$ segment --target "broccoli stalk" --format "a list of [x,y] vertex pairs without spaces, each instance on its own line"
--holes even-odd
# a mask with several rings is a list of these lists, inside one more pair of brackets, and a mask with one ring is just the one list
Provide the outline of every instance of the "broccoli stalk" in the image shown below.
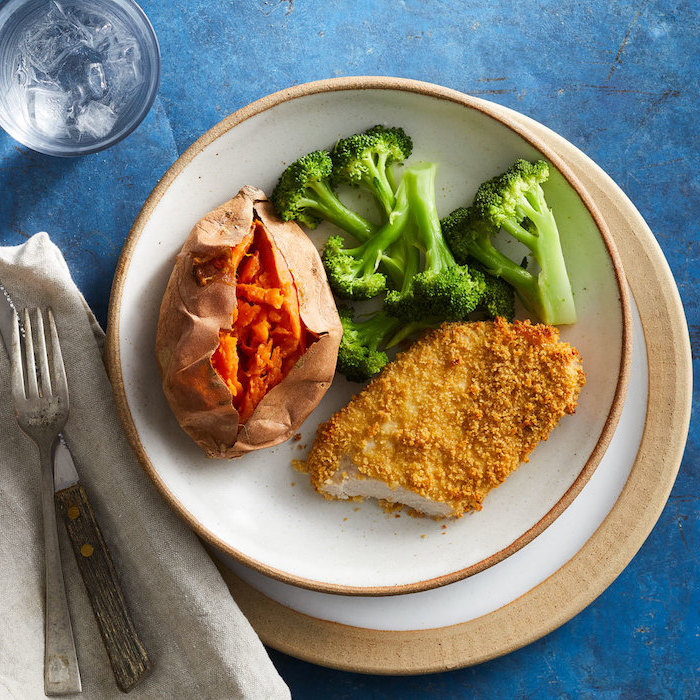
[[388,292],[384,307],[393,315],[406,321],[417,319],[427,320],[431,323],[447,320],[455,321],[467,319],[469,315],[478,305],[485,288],[484,278],[481,273],[472,273],[467,266],[458,265],[443,237],[437,212],[435,190],[436,164],[426,163],[405,170],[402,181],[406,183],[410,210],[414,226],[410,227],[404,237],[408,244],[418,246],[424,252],[425,264],[424,269],[411,277],[401,290]]
[[[458,260],[465,260],[470,254],[484,265],[490,274],[500,277],[513,286],[526,307],[547,324],[571,324],[576,322],[576,313],[571,286],[563,256],[557,224],[546,202],[541,185],[549,176],[549,168],[543,160],[532,163],[519,159],[504,173],[482,184],[476,194],[473,207],[455,211],[442,222],[444,234]],[[532,274],[492,246],[491,237],[502,228],[530,250],[540,269],[539,275]]]
[[390,170],[390,165],[395,162],[401,162],[410,156],[412,149],[412,140],[401,128],[376,126],[363,133],[357,134],[338,140],[331,153],[333,164],[332,184],[343,183],[363,187],[372,193],[382,207],[386,215],[390,215],[395,206],[395,185]]
[[[414,277],[420,270],[421,265],[420,252],[410,237],[398,239],[391,252],[396,251],[396,259],[400,260],[401,267],[403,274],[397,286],[400,294],[408,294],[412,286]],[[386,333],[386,348],[390,349],[409,337],[429,328],[433,328],[441,323],[441,319],[431,318],[427,319],[420,318],[409,321],[402,320],[398,327],[392,326],[391,332]],[[406,228],[414,228],[413,223],[409,221]]]
[[312,229],[316,227],[321,220],[326,220],[352,235],[360,242],[366,241],[374,234],[376,227],[368,221],[349,209],[338,199],[331,186],[330,181],[333,165],[330,155],[327,151],[315,151],[300,158],[287,167],[281,176],[271,196],[271,200],[281,218],[286,221],[294,220]]
[[414,275],[420,270],[420,252],[413,243],[410,235],[406,234],[406,230],[412,226],[412,222],[409,216],[403,235],[387,250],[382,259],[382,269],[388,275],[395,289],[403,289]]
[[340,236],[330,236],[326,244],[322,256],[330,284],[337,295],[343,298],[359,300],[369,299],[381,293],[386,288],[386,276],[377,270],[381,262],[390,269],[390,274],[395,281],[404,275],[399,263],[386,253],[387,249],[400,238],[409,218],[409,209],[405,183],[401,182],[396,194],[395,207],[390,214],[387,223],[365,242],[357,247],[348,249]]

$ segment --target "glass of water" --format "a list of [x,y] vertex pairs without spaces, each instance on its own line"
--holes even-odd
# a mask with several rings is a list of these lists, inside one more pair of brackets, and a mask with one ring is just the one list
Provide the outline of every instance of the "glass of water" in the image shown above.
[[150,22],[139,6],[130,0],[9,0],[0,6],[0,125],[14,138],[34,150],[53,156],[74,156],[96,152],[117,143],[135,129],[150,109],[158,89],[160,72],[160,55],[158,42]]

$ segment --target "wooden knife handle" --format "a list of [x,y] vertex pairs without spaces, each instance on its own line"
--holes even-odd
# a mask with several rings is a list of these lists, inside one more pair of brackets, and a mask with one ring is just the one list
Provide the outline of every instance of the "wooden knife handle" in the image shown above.
[[140,682],[151,669],[152,664],[138,636],[127,608],[113,564],[85,491],[79,483],[55,493],[58,509],[64,520],[76,558],[109,658],[118,687],[124,692],[128,692]]

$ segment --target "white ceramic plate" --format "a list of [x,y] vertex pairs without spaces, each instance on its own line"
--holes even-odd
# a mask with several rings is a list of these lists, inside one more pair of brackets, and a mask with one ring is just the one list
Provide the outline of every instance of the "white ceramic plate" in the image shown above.
[[[265,99],[228,118],[203,137],[179,159],[148,200],[127,241],[116,277],[110,309],[109,364],[117,399],[129,438],[144,466],[171,505],[203,538],[238,560],[274,578],[320,591],[368,594],[406,593],[449,583],[492,566],[533,539],[563,511],[591,476],[615,430],[626,388],[631,349],[629,306],[617,255],[588,198],[559,159],[534,137],[490,115],[484,106],[456,92],[414,82],[372,79],[341,88],[337,81],[306,85]],[[284,166],[307,151],[330,146],[339,137],[375,124],[400,124],[415,138],[414,159],[437,160],[440,215],[469,202],[480,182],[504,169],[516,158],[547,158],[554,167],[545,191],[559,223],[576,299],[579,322],[561,333],[582,352],[587,379],[576,416],[566,416],[549,439],[535,450],[530,461],[487,497],[483,510],[446,525],[426,519],[388,517],[375,503],[327,502],[313,492],[306,477],[292,470],[290,462],[310,446],[317,425],[348,401],[358,387],[338,377],[322,403],[303,426],[301,441],[252,454],[234,462],[208,461],[177,425],[162,395],[153,350],[158,308],[176,254],[195,221],[249,183],[270,192]],[[321,226],[312,236],[320,245],[329,231]]]

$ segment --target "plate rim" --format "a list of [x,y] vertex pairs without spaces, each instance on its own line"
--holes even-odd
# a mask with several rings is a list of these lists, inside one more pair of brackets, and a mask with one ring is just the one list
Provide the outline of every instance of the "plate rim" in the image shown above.
[[[616,232],[628,228],[628,240],[635,244],[625,256],[646,345],[650,390],[642,439],[629,477],[609,514],[583,547],[561,568],[525,594],[501,608],[473,620],[439,628],[398,632],[374,630],[327,621],[295,611],[263,595],[223,566],[218,567],[236,601],[266,645],[300,659],[330,668],[366,674],[414,675],[452,670],[482,663],[524,647],[566,623],[603,593],[634,557],[656,524],[675,482],[687,440],[692,406],[692,359],[687,324],[679,291],[663,252],[641,214],[617,184],[583,152],[551,129],[507,108],[497,106],[558,142],[556,147],[587,181],[594,195],[609,198],[603,208],[617,218]],[[665,304],[661,311],[658,307],[659,289]],[[605,186],[599,189],[594,180],[602,180]]]
[[[629,295],[620,257],[612,237],[594,202],[566,162],[538,136],[506,114],[497,112],[496,105],[443,86],[411,79],[380,76],[355,76],[329,79],[305,83],[278,91],[257,100],[230,114],[207,131],[179,156],[150,193],[129,232],[118,261],[111,289],[105,347],[105,361],[119,416],[132,449],[151,481],[171,508],[203,540],[256,571],[289,584],[320,592],[345,595],[383,596],[418,592],[442,586],[478,573],[501,561],[520,549],[542,532],[568,507],[590,478],[606,450],[619,420],[629,380],[632,351],[632,321]],[[615,393],[599,438],[580,473],[559,500],[538,522],[501,550],[470,566],[429,579],[391,586],[353,586],[310,579],[274,568],[239,551],[222,540],[195,518],[170,490],[150,460],[142,444],[130,410],[122,375],[119,337],[121,300],[130,262],[143,229],[161,199],[172,183],[198,154],[222,135],[246,120],[285,102],[315,94],[368,89],[407,92],[448,101],[480,112],[514,132],[541,153],[553,164],[576,192],[596,224],[612,264],[620,297],[622,319],[621,358]]]

